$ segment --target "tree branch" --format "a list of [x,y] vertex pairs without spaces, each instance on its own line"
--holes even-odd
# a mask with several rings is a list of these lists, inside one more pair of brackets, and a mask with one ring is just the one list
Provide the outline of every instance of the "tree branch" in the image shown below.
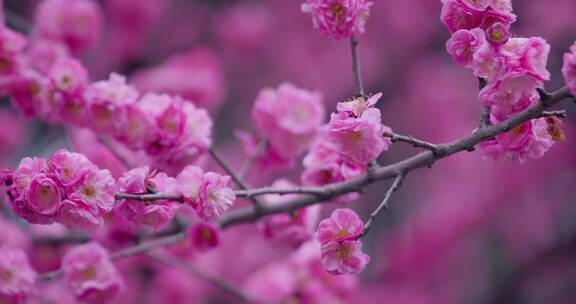
[[435,144],[416,139],[412,136],[406,136],[398,134],[391,132],[386,132],[383,136],[388,137],[393,141],[391,142],[403,142],[408,143],[416,147],[424,148],[425,149],[433,152],[437,152],[439,147]]
[[239,177],[242,179],[246,177],[249,173],[252,167],[258,158],[266,148],[268,144],[268,140],[264,139],[261,139],[256,148],[253,155],[250,156],[244,163],[241,168],[239,173]]
[[352,55],[353,71],[355,79],[357,90],[357,94],[360,96],[364,97],[365,95],[361,73],[360,69],[360,65],[359,58],[357,50],[358,41],[355,37],[351,37],[350,39],[351,51]]
[[383,200],[375,210],[371,213],[369,218],[366,223],[363,231],[360,237],[366,236],[370,229],[373,222],[380,212],[388,208],[390,199],[393,193],[397,191],[401,187],[407,173],[402,172],[401,171],[396,177],[393,183],[387,192]]

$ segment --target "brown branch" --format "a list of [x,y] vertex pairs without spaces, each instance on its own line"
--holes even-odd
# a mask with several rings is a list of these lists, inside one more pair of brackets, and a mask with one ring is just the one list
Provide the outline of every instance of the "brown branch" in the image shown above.
[[196,277],[208,282],[216,287],[221,289],[236,297],[242,302],[259,303],[250,297],[246,294],[240,289],[234,286],[220,278],[196,268],[182,260],[175,257],[168,257],[152,253],[148,253],[147,255],[155,260],[167,265],[172,266],[180,270],[185,271],[191,274]]
[[391,142],[403,142],[408,143],[414,146],[415,147],[419,147],[433,152],[437,152],[439,147],[435,144],[420,140],[417,139],[412,136],[406,136],[398,134],[391,132],[386,132],[383,136],[388,137],[393,141]]
[[154,194],[138,194],[120,193],[116,193],[115,198],[116,200],[131,199],[129,200],[147,201],[166,200],[177,201],[183,203],[185,198],[180,194],[152,193]]
[[390,199],[393,193],[397,191],[402,185],[406,175],[404,172],[400,172],[396,177],[393,183],[385,195],[384,199],[378,206],[371,214],[365,225],[364,229],[360,237],[366,236],[370,229],[373,222],[380,212],[388,208]]
[[357,94],[360,96],[364,97],[365,95],[361,73],[360,68],[359,56],[357,51],[358,41],[355,37],[351,37],[350,40],[352,59],[353,66],[352,66],[356,84],[357,90]]

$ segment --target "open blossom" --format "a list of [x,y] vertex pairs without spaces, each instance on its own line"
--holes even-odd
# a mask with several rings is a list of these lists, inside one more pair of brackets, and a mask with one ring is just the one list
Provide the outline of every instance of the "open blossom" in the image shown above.
[[234,204],[235,196],[234,191],[229,186],[230,176],[224,176],[211,172],[204,173],[202,185],[199,190],[199,203],[195,208],[197,215],[202,219],[207,220],[212,220],[220,216]]
[[343,209],[338,209],[334,210],[329,218],[323,220],[319,223],[317,233],[318,239],[322,245],[323,244],[334,241],[341,242],[347,240],[355,240],[360,236],[364,228],[364,224],[358,216],[353,210],[346,208]]
[[513,14],[511,4],[509,0],[499,0],[495,1],[481,0],[442,0],[443,5],[441,15],[441,21],[445,24],[449,31],[453,33],[462,29],[471,29],[479,27],[486,30],[496,23],[501,23],[507,27],[512,23],[516,21],[516,15]]
[[88,73],[87,71],[78,60],[70,58],[63,58],[56,62],[55,62],[50,71],[49,78],[50,76],[51,83],[55,89],[65,93],[72,94],[78,93],[88,83]]
[[326,271],[333,274],[352,274],[357,273],[363,270],[370,260],[368,255],[361,251],[362,242],[355,240],[347,240],[342,242],[334,241],[323,244],[321,248],[322,256],[322,263]]
[[114,298],[123,287],[123,281],[118,271],[111,261],[108,251],[96,242],[85,244],[74,247],[67,252],[63,258],[62,263],[65,278],[68,283],[70,289],[78,301],[86,303],[104,303]]
[[218,246],[219,240],[219,234],[217,228],[213,224],[205,223],[196,223],[189,226],[188,231],[189,238],[191,242],[194,249],[200,252],[204,252],[214,248]]
[[[333,143],[337,150],[346,161],[354,162],[364,164],[376,159],[382,152],[387,150],[391,142],[389,138],[384,138],[384,133],[391,130],[381,123],[381,115],[379,110],[375,108],[370,108],[365,110],[358,116],[351,116],[346,110],[342,111],[343,107],[339,107],[339,113],[333,113],[329,123],[327,137]],[[358,99],[364,99],[362,96]]]
[[33,177],[26,192],[26,199],[30,208],[37,213],[44,215],[50,215],[56,213],[60,206],[62,201],[62,194],[60,188],[54,180],[42,173],[39,173]]
[[41,2],[37,9],[35,19],[36,31],[41,37],[56,40],[64,43],[74,52],[78,52],[90,47],[100,38],[102,30],[102,12],[97,2],[92,0],[47,0]]
[[555,142],[563,142],[565,139],[560,122],[552,118],[539,118],[524,123],[514,128],[510,131],[496,136],[495,139],[481,143],[480,146],[484,154],[488,157],[495,160],[514,160],[522,163],[530,159],[536,159],[541,157],[553,146]]
[[370,15],[370,8],[374,2],[363,0],[308,0],[301,5],[302,12],[312,14],[313,26],[325,35],[338,39],[358,36],[364,33],[365,29],[365,25]]
[[[173,218],[181,205],[179,202],[168,200],[156,200],[152,202],[145,202],[137,200],[126,199],[119,201],[117,208],[118,212],[128,221],[144,227],[154,231],[162,230]],[[169,177],[164,173],[150,172],[149,167],[142,167],[128,171],[119,179],[120,191],[127,193],[149,193],[151,189],[163,193],[174,193],[176,190],[176,179]]]
[[565,53],[563,58],[564,60],[562,71],[564,78],[565,82],[573,94],[576,95],[576,43],[571,46],[569,53]]
[[318,131],[324,119],[325,112],[320,94],[316,92],[312,92],[298,88],[291,84],[287,83],[283,83],[276,90],[268,88],[260,91],[255,102],[252,112],[252,116],[256,126],[261,134],[268,140],[271,148],[278,152],[282,157],[290,159],[296,157],[307,148]]
[[4,247],[0,247],[0,302],[12,304],[27,303],[27,300],[34,291],[34,286],[37,274],[31,267],[25,254],[22,250],[10,249]]
[[[313,237],[315,228],[318,221],[321,209],[320,205],[314,205],[308,207],[299,209],[290,214],[285,213],[272,215],[265,218],[261,221],[259,227],[267,238],[278,241],[282,244],[286,244],[295,249]],[[280,205],[285,202],[300,196],[292,194],[282,195],[277,195],[271,194],[263,196],[264,201],[268,204],[273,205]],[[292,187],[296,185],[287,180],[281,179],[273,182],[272,187],[279,189]]]
[[474,53],[486,43],[485,34],[480,28],[476,28],[471,30],[463,29],[459,30],[452,34],[452,37],[446,42],[446,47],[456,63],[463,65],[467,67],[471,67]]

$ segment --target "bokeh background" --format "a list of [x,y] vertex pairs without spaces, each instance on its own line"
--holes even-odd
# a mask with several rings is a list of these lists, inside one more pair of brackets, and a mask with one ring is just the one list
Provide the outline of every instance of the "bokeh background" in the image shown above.
[[[392,207],[379,217],[364,246],[373,260],[362,274],[346,279],[339,302],[346,303],[576,303],[576,149],[574,144],[576,116],[573,105],[565,103],[567,143],[555,145],[543,158],[522,163],[485,161],[480,152],[463,153],[436,163],[433,167],[410,174],[401,190],[392,197]],[[237,131],[254,132],[250,111],[259,89],[287,82],[323,93],[326,110],[333,111],[336,103],[352,96],[355,92],[348,41],[331,40],[312,29],[310,18],[300,12],[300,1],[290,0],[106,0],[100,2],[106,19],[99,43],[81,56],[93,80],[104,79],[113,71],[127,75],[130,81],[141,89],[181,94],[209,109],[215,121],[215,144],[238,169],[247,157]],[[439,21],[441,5],[440,0],[375,0],[365,36],[360,37],[359,52],[367,92],[385,94],[378,106],[382,111],[384,123],[399,133],[434,142],[446,142],[469,134],[478,124],[481,110],[477,100],[478,82],[471,73],[453,63],[443,46],[450,35]],[[23,156],[47,155],[64,146],[86,153],[95,162],[119,175],[126,167],[87,131],[67,129],[18,116],[6,100],[0,102],[0,165],[14,168]],[[214,273],[247,290],[264,275],[269,288],[283,288],[282,275],[272,270],[292,253],[264,239],[253,224],[226,229],[221,245],[215,252],[187,257],[190,263]],[[231,303],[235,300],[201,280],[177,269],[161,269],[149,262],[135,258],[121,262],[128,290],[115,300],[119,303]],[[553,46],[548,66],[552,74],[549,91],[562,87],[561,56],[576,39],[576,0],[517,0],[513,2],[519,20],[511,27],[514,36],[542,36]],[[38,242],[27,245],[35,267],[41,272],[57,268],[63,245]],[[4,7],[13,26],[24,31],[39,0],[4,0]],[[253,186],[265,186],[281,176],[298,183],[301,167],[297,163],[294,167],[277,170],[255,168],[248,179]],[[345,206],[355,209],[364,219],[380,201],[389,184],[383,181],[370,187],[358,200]],[[0,240],[12,237],[16,231],[38,235],[57,235],[63,231],[58,227],[12,226],[9,212],[5,215]],[[408,145],[396,144],[378,160],[384,165],[420,152]],[[322,212],[325,217],[340,204],[327,204]],[[59,290],[46,286],[46,299]],[[216,169],[207,159],[206,166]]]

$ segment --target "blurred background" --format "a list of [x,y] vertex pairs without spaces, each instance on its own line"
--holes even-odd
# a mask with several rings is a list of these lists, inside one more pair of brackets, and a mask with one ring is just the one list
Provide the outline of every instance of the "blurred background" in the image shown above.
[[[565,103],[567,143],[555,145],[543,158],[524,163],[484,161],[480,152],[462,153],[409,175],[402,189],[393,196],[391,208],[380,216],[363,247],[371,255],[371,263],[359,276],[337,279],[336,295],[317,303],[576,303],[576,151],[574,142],[576,115],[573,105]],[[354,95],[355,89],[348,41],[329,40],[313,29],[309,17],[300,12],[301,1],[289,0],[100,0],[104,18],[103,33],[96,44],[80,56],[95,80],[105,79],[111,71],[127,75],[130,82],[142,90],[179,94],[210,110],[215,122],[214,143],[238,170],[247,157],[238,131],[255,132],[250,114],[258,90],[288,82],[323,94],[327,112],[334,111],[335,104]],[[440,0],[375,1],[365,34],[360,37],[359,50],[364,81],[369,93],[385,93],[380,103],[384,123],[398,132],[432,142],[450,141],[469,134],[479,123],[478,82],[470,72],[454,64],[443,46],[450,35],[440,21]],[[298,290],[287,288],[280,265],[293,253],[265,240],[255,225],[244,225],[224,230],[220,247],[212,252],[186,258],[193,264],[221,276],[246,290],[265,288],[287,289],[284,303],[298,299]],[[71,130],[18,116],[4,99],[0,104],[0,166],[13,168],[24,156],[47,155],[64,146],[86,153],[96,163],[119,175],[127,168],[109,151],[95,141],[89,131]],[[120,262],[128,289],[115,301],[120,303],[231,303],[235,300],[201,280],[177,269],[168,269],[133,258]],[[543,36],[552,47],[548,68],[553,76],[546,88],[551,91],[562,87],[561,56],[576,39],[576,0],[517,0],[513,2],[519,20],[511,27],[515,36]],[[45,271],[57,268],[62,249],[58,244],[36,242],[27,245],[36,269]],[[39,0],[4,0],[4,8],[12,26],[25,32]],[[298,183],[302,165],[277,170],[256,168],[248,179],[253,186],[266,186],[281,176]],[[358,200],[345,205],[356,210],[364,219],[381,201],[389,183],[381,182],[370,187]],[[384,165],[420,152],[408,145],[396,144],[378,160]],[[47,235],[62,233],[59,228],[18,226],[12,228]],[[324,206],[323,218],[340,205],[332,203]],[[59,292],[53,287],[46,287],[46,297]],[[12,234],[9,229],[0,229],[0,234]],[[217,168],[206,159],[206,167]]]

